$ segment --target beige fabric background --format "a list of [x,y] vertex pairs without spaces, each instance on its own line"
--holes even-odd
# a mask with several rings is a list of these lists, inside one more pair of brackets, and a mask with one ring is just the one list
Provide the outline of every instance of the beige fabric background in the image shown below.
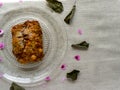
[[[42,85],[31,88],[26,88],[26,90],[120,90],[120,39],[120,0],[77,0],[77,8],[73,21],[71,25],[67,25],[63,22],[64,25],[67,32],[68,40],[68,49],[64,58],[62,63],[63,63],[67,64],[67,68],[66,70],[61,72],[56,78],[52,80],[44,86]],[[76,82],[71,82],[67,81],[61,82],[61,80],[65,75],[68,72],[72,70],[73,69],[79,69],[81,72]],[[78,43],[82,41],[85,40],[90,43],[90,47],[88,51],[84,51],[74,50],[71,48],[71,44],[74,43]],[[70,10],[71,9],[74,2],[74,0],[61,0],[63,3],[64,7],[64,11],[62,14],[58,14],[59,18],[60,17],[62,21],[66,15]],[[3,11],[20,5],[20,3],[13,3],[15,4],[6,3],[2,8],[0,8],[1,12],[5,12]],[[9,90],[10,85],[11,84],[3,80],[0,80],[0,90]],[[82,55],[81,56],[81,61],[78,62],[74,60],[74,56],[78,54]],[[26,2],[28,3],[23,2],[23,4],[28,4],[35,5],[39,6],[40,1],[38,2]],[[80,35],[76,32],[79,28],[83,30],[83,35]]]

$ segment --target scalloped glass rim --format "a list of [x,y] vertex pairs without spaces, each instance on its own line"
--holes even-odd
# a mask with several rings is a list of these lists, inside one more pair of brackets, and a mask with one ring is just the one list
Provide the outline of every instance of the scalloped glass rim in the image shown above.
[[[55,14],[48,11],[41,7],[31,7],[25,6],[27,7],[16,8],[6,13],[5,14],[3,17],[2,23],[0,23],[0,27],[1,26],[3,30],[8,29],[13,25],[18,22],[22,22],[28,19],[30,20],[34,20],[34,19],[39,21],[42,26],[44,35],[44,38],[46,42],[44,42],[46,46],[44,47],[46,50],[44,51],[48,54],[47,55],[42,62],[35,64],[33,64],[32,69],[28,66],[19,65],[19,63],[13,67],[13,66],[10,65],[14,65],[8,60],[4,60],[3,64],[0,65],[0,70],[4,73],[3,77],[9,81],[11,81],[16,82],[24,86],[33,86],[35,85],[44,83],[44,80],[46,76],[51,76],[53,79],[59,70],[55,70],[60,66],[60,63],[65,54],[67,47],[67,37],[65,29],[63,24],[59,18],[60,17],[56,17]],[[11,43],[6,43],[3,38],[9,36],[8,33],[10,32],[5,31],[5,34],[7,33],[7,34],[8,35],[4,35],[2,39],[0,39],[1,42],[5,42],[6,46],[10,44]],[[0,55],[4,56],[5,53],[10,51],[6,51],[2,50],[4,51],[0,51]],[[23,69],[20,67],[27,68],[29,69]],[[8,24],[10,21],[11,25],[8,25]],[[38,66],[40,67],[34,68],[33,67]],[[48,47],[48,51],[47,52],[47,47]],[[12,16],[13,18],[9,18]],[[17,13],[17,14],[14,13],[18,12]],[[14,17],[16,19],[13,19]],[[51,31],[49,30],[50,28],[51,30]],[[5,50],[7,49],[6,47]],[[7,20],[8,22],[6,22]],[[9,58],[8,56],[7,58]]]

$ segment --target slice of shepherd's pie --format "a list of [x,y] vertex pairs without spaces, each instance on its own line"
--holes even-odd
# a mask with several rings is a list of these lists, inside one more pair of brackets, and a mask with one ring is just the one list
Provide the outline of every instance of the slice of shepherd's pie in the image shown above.
[[23,64],[31,63],[34,62],[41,61],[44,55],[43,52],[43,47],[42,32],[40,25],[38,21],[30,21],[28,20],[21,24],[18,24],[12,27],[11,31],[12,35],[12,51],[15,56],[17,59],[17,61]]

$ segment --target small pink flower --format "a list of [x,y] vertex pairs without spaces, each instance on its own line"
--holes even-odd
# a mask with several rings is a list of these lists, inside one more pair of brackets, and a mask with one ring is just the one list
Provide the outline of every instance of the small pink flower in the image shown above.
[[80,55],[76,55],[74,58],[78,61],[80,61]]
[[83,33],[81,29],[78,29],[78,32],[81,36]]
[[5,47],[4,43],[0,43],[0,49],[3,49]]
[[66,64],[62,64],[61,67],[62,70],[66,70],[66,66],[68,66]]
[[0,31],[0,36],[2,36],[4,32],[1,28]]
[[3,5],[2,1],[1,3],[0,1],[0,7],[4,6]]
[[48,76],[45,78],[46,81],[50,81],[51,80],[50,76]]
[[0,56],[0,61],[1,63],[2,59]]
[[3,73],[0,73],[0,78],[4,77],[3,76]]

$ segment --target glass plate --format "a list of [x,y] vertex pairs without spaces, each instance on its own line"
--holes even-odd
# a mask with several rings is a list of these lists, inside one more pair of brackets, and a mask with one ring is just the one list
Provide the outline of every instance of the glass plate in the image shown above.
[[[0,37],[0,42],[1,42],[5,43],[5,47],[4,49],[0,51],[0,55],[3,59],[3,61],[4,62],[0,63],[0,72],[1,70],[4,74],[4,78],[8,80],[9,81],[16,82],[25,86],[33,86],[41,83],[44,82],[45,77],[49,76],[54,77],[55,71],[58,71],[55,69],[59,66],[62,59],[65,53],[67,45],[67,41],[65,29],[64,31],[61,21],[56,17],[56,20],[54,14],[55,13],[52,13],[43,9],[44,8],[29,7],[25,7],[23,8],[17,8],[6,13],[4,15],[1,21],[0,26],[4,31],[4,33],[3,37]],[[39,62],[32,64],[23,65],[17,62],[16,59],[12,53],[12,47],[11,40],[12,42],[11,30],[12,26],[16,25],[17,24],[23,22],[27,20],[38,20],[42,28],[43,36],[44,51],[45,55],[42,62]]]

